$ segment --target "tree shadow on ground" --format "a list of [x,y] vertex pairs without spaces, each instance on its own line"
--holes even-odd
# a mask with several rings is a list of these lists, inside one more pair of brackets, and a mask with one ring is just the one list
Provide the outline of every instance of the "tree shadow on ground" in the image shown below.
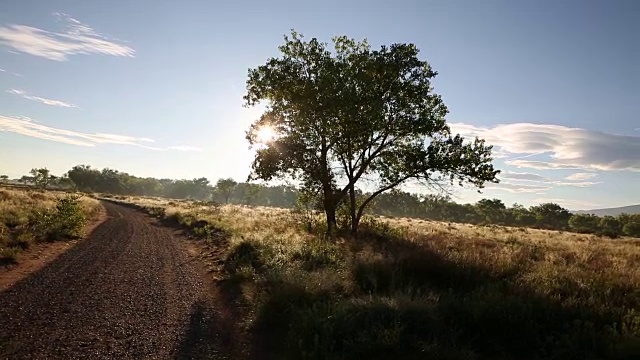
[[[257,316],[256,327],[268,346],[265,350],[272,358],[346,359],[357,358],[380,359],[396,358],[409,359],[637,359],[640,355],[640,326],[634,330],[622,330],[619,326],[627,309],[609,308],[606,303],[594,304],[578,296],[569,301],[555,293],[543,293],[518,280],[527,267],[527,263],[499,264],[491,263],[481,264],[455,260],[427,246],[400,238],[363,232],[359,239],[348,239],[345,246],[352,255],[350,274],[357,288],[335,293],[310,292],[306,284],[293,281],[267,282],[266,296]],[[355,256],[360,252],[366,252],[366,257]],[[639,315],[629,321],[640,321]]]

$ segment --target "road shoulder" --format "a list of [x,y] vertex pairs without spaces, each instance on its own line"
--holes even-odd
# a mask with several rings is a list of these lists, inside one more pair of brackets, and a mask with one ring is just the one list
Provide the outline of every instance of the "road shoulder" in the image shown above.
[[34,244],[27,250],[18,255],[14,264],[0,266],[0,292],[6,290],[15,284],[48,264],[57,258],[62,254],[90,236],[94,229],[107,220],[107,212],[101,205],[99,214],[85,226],[84,235],[81,239],[48,243]]

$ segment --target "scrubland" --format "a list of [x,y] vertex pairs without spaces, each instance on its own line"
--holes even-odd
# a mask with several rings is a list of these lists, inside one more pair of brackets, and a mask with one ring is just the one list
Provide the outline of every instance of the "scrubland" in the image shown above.
[[0,265],[15,262],[18,255],[35,244],[48,242],[69,240],[81,237],[85,225],[99,214],[101,207],[97,200],[87,196],[68,194],[64,192],[10,187],[0,188]]
[[614,240],[589,235],[529,229],[442,223],[415,219],[367,218],[357,239],[343,235],[325,238],[319,215],[265,207],[217,206],[209,203],[136,197],[121,198],[116,201],[135,204],[153,215],[186,228],[197,238],[224,248],[222,281],[247,307],[241,324],[259,345],[259,351],[273,358],[308,359],[391,358],[488,359],[636,359],[640,354],[640,240],[630,238]]

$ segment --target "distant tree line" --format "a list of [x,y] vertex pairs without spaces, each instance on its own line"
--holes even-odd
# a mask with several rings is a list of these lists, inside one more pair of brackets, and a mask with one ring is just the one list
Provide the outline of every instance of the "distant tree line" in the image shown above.
[[[458,204],[447,195],[429,194],[415,194],[396,189],[381,194],[369,206],[369,212],[378,215],[427,219],[448,222],[526,227],[602,235],[614,238],[623,235],[640,237],[640,214],[622,214],[618,216],[598,216],[590,214],[575,214],[555,203],[546,203],[529,207],[517,204],[507,207],[500,199],[483,199],[473,204]],[[22,176],[20,182],[46,188],[71,189],[86,192],[107,193],[117,195],[153,196],[178,199],[189,199],[214,202],[289,208],[300,206],[300,201],[317,202],[313,207],[321,210],[321,199],[299,191],[296,187],[288,185],[270,186],[236,181],[231,178],[219,179],[214,185],[205,177],[188,180],[158,179],[149,177],[144,178],[107,168],[100,170],[87,165],[77,165],[61,176],[54,176],[45,168],[31,170],[29,176]],[[367,194],[357,190],[357,199],[366,198]]]
[[518,204],[507,207],[500,199],[483,199],[474,204],[460,204],[453,201],[450,197],[430,194],[420,195],[395,190],[386,194],[381,195],[375,205],[374,212],[381,215],[423,218],[441,221],[487,225],[498,225],[524,227],[602,235],[614,238],[623,235],[640,237],[640,214],[622,214],[618,216],[605,216],[601,217],[591,214],[575,214],[555,203],[545,203],[529,207]]

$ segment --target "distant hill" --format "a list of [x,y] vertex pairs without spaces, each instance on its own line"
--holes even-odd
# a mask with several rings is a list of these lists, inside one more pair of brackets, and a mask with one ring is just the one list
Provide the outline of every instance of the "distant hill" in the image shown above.
[[575,211],[575,213],[582,214],[594,214],[598,216],[603,216],[607,215],[616,216],[623,213],[632,214],[640,214],[640,204],[638,205],[634,205],[622,207],[612,208],[599,209],[579,211]]

